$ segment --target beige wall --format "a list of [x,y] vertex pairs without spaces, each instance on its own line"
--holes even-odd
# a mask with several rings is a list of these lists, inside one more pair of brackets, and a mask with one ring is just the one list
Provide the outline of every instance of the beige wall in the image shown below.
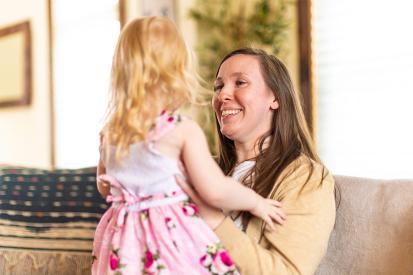
[[[292,0],[290,3],[287,16],[290,24],[287,34],[287,40],[285,43],[285,55],[280,56],[286,65],[292,77],[295,89],[299,89],[299,59],[298,36],[297,8],[296,4],[298,0]],[[188,14],[189,9],[196,3],[196,0],[175,0],[175,4],[177,17],[176,19],[185,39],[192,48],[195,49],[197,42],[196,26],[193,20],[189,19]],[[127,9],[126,12],[126,21],[141,15],[142,11],[141,9],[140,0],[125,0]],[[253,8],[255,0],[250,1],[246,1],[247,8]]]
[[[0,28],[26,20],[31,20],[32,42],[32,71],[33,75],[32,92],[32,101],[31,106],[7,108],[0,108],[0,164],[4,163],[47,168],[51,166],[52,158],[51,133],[52,129],[51,122],[49,75],[49,62],[48,0],[16,0],[12,1],[0,0]],[[298,88],[298,59],[296,6],[291,4],[290,9],[291,26],[286,44],[287,54],[282,57],[290,71],[296,88]],[[177,22],[190,47],[195,48],[197,43],[196,27],[193,20],[188,18],[188,10],[197,1],[193,0],[175,0],[176,8]],[[125,0],[127,8],[126,17],[130,19],[141,15],[141,0]]]
[[31,24],[32,44],[32,102],[30,106],[0,108],[0,163],[13,164],[48,168],[51,164],[51,152],[50,101],[48,54],[48,25],[47,0],[15,0],[11,1],[5,0],[0,0],[0,28],[30,19]]
[[[188,15],[188,11],[192,6],[195,2],[195,0],[175,0],[175,5],[176,21],[185,39],[192,48],[196,45],[196,28],[195,24],[193,20],[189,19]],[[141,0],[125,0],[124,2],[126,7],[125,16],[126,22],[128,22],[132,19],[138,17],[142,15],[142,7]]]

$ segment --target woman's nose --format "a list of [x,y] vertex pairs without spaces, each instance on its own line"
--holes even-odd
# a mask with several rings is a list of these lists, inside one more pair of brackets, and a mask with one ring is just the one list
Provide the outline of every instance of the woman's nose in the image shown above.
[[232,92],[230,88],[231,87],[223,87],[217,96],[219,100],[223,102],[223,101],[227,101],[231,99],[232,99]]

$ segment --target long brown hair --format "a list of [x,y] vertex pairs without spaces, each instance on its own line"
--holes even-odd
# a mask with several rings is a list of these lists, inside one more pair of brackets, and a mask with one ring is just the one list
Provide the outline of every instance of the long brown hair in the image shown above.
[[[263,135],[257,142],[259,153],[255,159],[255,165],[243,179],[243,183],[249,186],[260,195],[264,197],[268,197],[278,188],[274,185],[284,168],[301,155],[304,155],[317,162],[321,162],[316,152],[304,115],[300,99],[298,93],[294,90],[290,76],[286,67],[277,57],[268,54],[263,50],[248,48],[243,48],[232,51],[225,56],[218,67],[216,75],[217,76],[221,66],[226,60],[235,55],[248,55],[256,57],[259,61],[260,65],[260,69],[266,84],[272,91],[279,104],[279,108],[274,113],[270,131]],[[237,162],[237,160],[234,142],[226,137],[218,130],[219,142],[219,152],[218,163],[221,168],[227,175],[231,174]],[[242,215],[243,219],[243,224],[246,225],[252,215],[245,211]],[[313,168],[312,163],[310,160],[311,165],[310,178]],[[217,125],[219,130],[218,120],[216,120]]]

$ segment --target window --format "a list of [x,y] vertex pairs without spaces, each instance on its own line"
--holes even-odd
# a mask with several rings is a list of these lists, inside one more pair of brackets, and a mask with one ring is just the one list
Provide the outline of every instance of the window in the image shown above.
[[411,34],[413,2],[401,0],[389,1],[363,0],[332,1],[328,0],[314,0],[313,35],[316,85],[317,89],[317,134],[318,148],[323,160],[332,173],[357,176],[381,178],[413,178],[413,128],[412,124],[413,114],[413,38]]
[[55,131],[56,145],[55,143],[56,166],[63,168],[73,168],[97,165],[98,155],[99,132],[102,126],[103,118],[108,99],[108,94],[110,82],[110,74],[112,57],[120,30],[119,14],[116,0],[90,0],[86,1],[76,0],[69,1],[61,0],[54,0],[52,6],[54,43],[54,93]]

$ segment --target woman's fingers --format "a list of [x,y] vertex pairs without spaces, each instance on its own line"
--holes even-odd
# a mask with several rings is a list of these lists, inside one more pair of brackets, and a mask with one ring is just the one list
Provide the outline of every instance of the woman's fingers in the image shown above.
[[194,188],[180,175],[175,175],[175,179],[177,183],[182,189],[192,200],[198,206],[200,215],[209,226],[211,229],[215,230],[222,222],[225,218],[221,210],[215,208],[205,203],[200,197]]
[[110,188],[110,182],[104,180],[98,179],[98,184],[103,188]]
[[177,183],[188,196],[197,204],[203,203],[202,202],[200,198],[192,186],[180,175],[175,175],[175,179]]
[[192,187],[188,184],[187,180],[186,180],[180,175],[175,175],[175,179],[177,183],[182,189],[185,193],[186,193],[191,197],[195,192]]
[[181,172],[182,173],[184,177],[188,178],[188,176],[186,168],[184,163],[182,162],[184,161],[179,160],[178,163],[178,167]]
[[103,180],[100,181],[103,186],[105,187],[109,187],[110,186],[110,182]]

